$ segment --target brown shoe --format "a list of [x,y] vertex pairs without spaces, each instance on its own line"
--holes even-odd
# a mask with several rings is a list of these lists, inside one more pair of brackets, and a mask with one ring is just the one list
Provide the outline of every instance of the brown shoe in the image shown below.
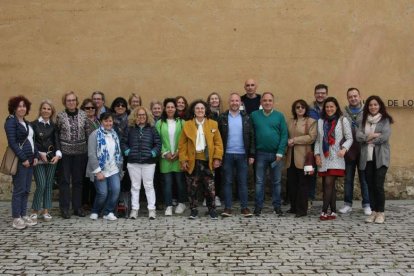
[[249,209],[248,208],[244,208],[241,210],[241,214],[245,217],[252,217],[253,215]]
[[225,208],[221,214],[222,217],[232,217],[232,210],[228,208]]

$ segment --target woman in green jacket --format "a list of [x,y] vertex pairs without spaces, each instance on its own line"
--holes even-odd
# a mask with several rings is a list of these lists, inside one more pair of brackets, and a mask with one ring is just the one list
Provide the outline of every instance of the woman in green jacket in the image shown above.
[[172,188],[174,181],[177,186],[178,205],[175,210],[175,214],[182,214],[186,208],[185,201],[186,196],[184,174],[181,170],[178,155],[178,143],[184,121],[178,116],[176,105],[176,100],[173,98],[166,98],[163,104],[164,108],[160,119],[156,124],[156,128],[160,136],[162,144],[160,166],[160,170],[164,178],[164,196],[166,207],[165,216],[172,216]]

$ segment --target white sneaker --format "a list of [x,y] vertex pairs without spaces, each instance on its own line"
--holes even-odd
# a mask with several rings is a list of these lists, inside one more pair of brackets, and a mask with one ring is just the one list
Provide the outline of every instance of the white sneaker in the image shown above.
[[35,226],[37,223],[37,221],[33,221],[30,217],[26,216],[23,216],[23,220],[24,220],[26,226]]
[[215,198],[215,205],[216,207],[220,207],[221,206],[221,202],[219,197],[217,195]]
[[21,218],[15,218],[13,221],[13,225],[12,223],[13,228],[21,230],[21,229],[25,229],[26,227],[25,221]]
[[339,211],[340,213],[344,214],[348,213],[352,211],[352,207],[348,205],[344,205]]
[[186,205],[183,203],[179,203],[175,210],[175,213],[178,214],[182,214],[186,209]]
[[368,216],[372,214],[372,211],[370,207],[368,206],[369,207],[365,207],[363,208],[364,214]]
[[30,218],[32,221],[37,223],[38,217],[39,216],[35,213],[32,213],[30,216]]
[[156,211],[154,210],[149,210],[149,216],[148,216],[150,220],[154,220],[156,217]]
[[172,206],[168,206],[165,211],[165,216],[172,216],[172,208],[173,210]]
[[52,220],[52,216],[48,213],[44,213],[46,214],[43,214],[43,220],[47,222]]
[[131,219],[136,219],[138,216],[138,209],[132,209],[129,217]]
[[98,214],[94,213],[93,212],[90,216],[90,219],[95,220],[99,219],[98,218]]
[[111,221],[113,221],[117,220],[117,218],[112,212],[107,215],[105,215],[104,214],[103,219]]

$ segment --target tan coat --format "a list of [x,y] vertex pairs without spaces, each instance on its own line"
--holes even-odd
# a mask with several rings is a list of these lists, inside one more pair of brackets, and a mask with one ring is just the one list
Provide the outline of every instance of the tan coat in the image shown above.
[[[193,171],[195,166],[196,146],[196,142],[197,128],[196,123],[193,119],[185,122],[180,138],[178,147],[179,151],[179,159],[181,164],[187,161],[189,166],[188,172],[190,175]],[[208,162],[210,170],[213,170],[213,160],[215,159],[222,160],[223,152],[223,145],[217,122],[207,118],[203,125],[203,129],[205,137],[208,150],[209,158]]]
[[[306,153],[312,150],[311,145],[315,142],[317,135],[317,123],[313,118],[308,117],[297,120],[292,119],[294,118],[289,119],[287,123],[288,127],[289,139],[294,139],[294,159],[296,168],[303,170]],[[286,158],[286,168],[290,168],[291,160],[292,148],[288,147]]]

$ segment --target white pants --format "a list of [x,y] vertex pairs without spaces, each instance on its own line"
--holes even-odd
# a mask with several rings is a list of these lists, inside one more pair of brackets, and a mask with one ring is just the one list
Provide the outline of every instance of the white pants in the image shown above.
[[131,181],[131,201],[132,209],[138,210],[140,207],[139,203],[141,184],[141,180],[142,180],[144,187],[146,195],[148,205],[147,206],[148,210],[155,210],[155,205],[156,199],[153,180],[154,176],[155,168],[156,164],[144,164],[128,163],[127,166]]

